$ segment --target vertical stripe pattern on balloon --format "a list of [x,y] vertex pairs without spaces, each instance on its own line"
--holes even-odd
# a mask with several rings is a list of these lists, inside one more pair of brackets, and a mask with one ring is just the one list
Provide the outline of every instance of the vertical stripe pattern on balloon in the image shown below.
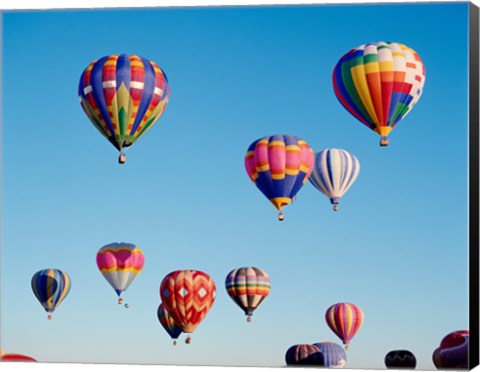
[[350,51],[341,57],[334,69],[332,78],[334,91],[341,104],[355,117],[371,129],[385,136],[403,119],[418,101],[422,94],[426,76],[423,62],[414,50],[401,43],[381,42],[362,45]]
[[71,280],[67,273],[61,270],[51,268],[38,271],[38,272],[33,275],[31,282],[32,289],[37,299],[47,312],[52,314],[69,293],[71,286]]
[[135,55],[116,54],[98,59],[91,63],[81,75],[78,92],[81,105],[84,111],[94,125],[119,151],[131,145],[143,135],[158,119],[164,111],[168,102],[170,91],[167,77],[160,67],[152,61]]
[[357,332],[363,324],[364,318],[363,311],[356,305],[349,303],[338,303],[328,308],[325,314],[325,318],[328,325],[335,334],[342,340],[345,345],[348,345]]
[[313,170],[309,180],[316,188],[329,198],[331,203],[335,205],[339,203],[340,199],[349,189],[358,177],[360,169],[360,164],[357,158],[352,154],[345,150],[339,149],[325,149],[316,154]]

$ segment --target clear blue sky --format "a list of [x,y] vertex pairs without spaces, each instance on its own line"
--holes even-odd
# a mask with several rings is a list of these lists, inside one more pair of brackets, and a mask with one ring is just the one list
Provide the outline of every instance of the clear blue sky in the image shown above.
[[[350,344],[348,368],[384,368],[384,355],[391,349],[407,348],[417,356],[417,368],[434,369],[430,356],[445,334],[468,327],[467,157],[468,3],[435,4],[167,9],[72,11],[9,11],[3,13],[2,293],[1,304],[1,344],[5,351],[30,355],[41,361],[264,366],[283,366],[285,351],[293,344],[326,341],[341,343],[324,322],[325,309],[337,302],[353,302],[365,311],[365,324]],[[171,99],[161,120],[129,150],[127,164],[118,166],[116,150],[97,132],[80,107],[76,91],[80,74],[92,60],[113,53],[137,54],[157,62],[167,74],[171,85]],[[416,107],[390,135],[390,147],[380,149],[377,136],[345,111],[332,92],[331,75],[334,65],[346,51],[361,44],[379,40],[403,42],[417,51],[425,63],[427,75],[424,93]],[[275,209],[252,184],[244,170],[243,157],[250,142],[269,134],[293,134],[306,140],[315,151],[335,146],[355,153],[362,166],[359,178],[342,200],[338,214],[333,212],[327,199],[308,182],[298,194],[298,201],[285,208],[285,222],[277,222]],[[160,282],[166,274],[175,269],[199,269],[211,274],[219,291],[213,308],[193,335],[193,344],[174,347],[156,318]],[[115,293],[98,271],[95,259],[98,248],[115,240],[135,243],[146,253],[145,269],[124,295],[130,310],[117,305]],[[271,275],[272,291],[249,324],[224,289],[224,278],[232,268],[258,265]],[[72,289],[50,322],[31,291],[30,280],[34,272],[49,266],[65,270],[72,279]]]

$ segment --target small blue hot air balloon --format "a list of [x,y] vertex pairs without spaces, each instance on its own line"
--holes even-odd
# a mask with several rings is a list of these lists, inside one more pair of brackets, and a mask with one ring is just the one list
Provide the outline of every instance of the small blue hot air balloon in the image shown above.
[[165,309],[164,305],[160,304],[157,311],[157,316],[159,321],[165,330],[170,336],[174,341],[173,340],[173,345],[176,345],[176,340],[182,333],[182,328],[176,325],[173,319],[172,318]]
[[[52,314],[69,293],[71,285],[71,281],[68,275],[64,271],[52,268],[50,269],[46,269],[39,271],[33,275],[31,282],[32,289],[37,299],[47,312]],[[53,317],[49,313],[48,318],[49,320]]]
[[346,364],[347,356],[346,358],[346,353],[343,347],[335,343],[331,342],[319,342],[312,345],[319,348],[322,352],[324,359],[324,366],[331,368],[344,368]]
[[315,154],[315,160],[313,170],[309,178],[310,181],[315,187],[329,198],[334,210],[337,211],[340,200],[345,193],[352,185],[357,178],[360,170],[360,164],[357,158],[346,150],[333,148],[323,150]]

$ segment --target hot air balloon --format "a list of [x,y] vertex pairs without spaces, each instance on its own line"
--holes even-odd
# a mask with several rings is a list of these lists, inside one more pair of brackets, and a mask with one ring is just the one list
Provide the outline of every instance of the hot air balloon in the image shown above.
[[351,340],[362,326],[364,319],[363,311],[356,305],[349,303],[338,303],[328,308],[325,315],[326,322],[333,332],[342,340],[346,350],[348,350],[348,346]]
[[314,345],[306,344],[300,344],[298,345],[294,345],[289,348],[286,353],[285,358],[287,365],[309,365],[324,366],[324,358],[322,353],[320,349]]
[[174,341],[173,340],[173,345],[176,345],[176,340],[180,335],[182,333],[182,329],[178,326],[177,326],[172,318],[165,309],[164,305],[160,304],[157,311],[157,316],[159,321],[165,330],[170,336]]
[[0,357],[0,362],[38,362],[33,358],[25,355],[19,354],[1,354]]
[[385,366],[389,369],[415,369],[417,362],[414,354],[407,350],[392,350],[386,354],[384,362],[385,362]]
[[[162,281],[160,287],[160,296],[166,310],[177,325],[181,328],[184,333],[192,333],[206,316],[215,301],[216,289],[215,284],[208,274],[198,270],[179,270],[169,273]],[[187,336],[186,343],[190,343],[191,337]]]
[[111,243],[106,245],[99,249],[96,258],[97,266],[102,274],[118,295],[118,304],[122,304],[123,301],[121,297],[122,292],[126,290],[139,274],[142,270],[144,265],[144,255],[142,251],[133,244],[121,242],[122,243]]
[[69,293],[71,285],[71,280],[67,273],[61,270],[52,268],[39,271],[33,275],[31,282],[32,289],[36,297],[48,314],[49,312],[48,319],[52,320],[52,314]]
[[247,316],[247,321],[251,322],[251,316],[253,315],[253,311],[263,302],[270,292],[270,280],[268,275],[264,270],[254,267],[242,267],[233,270],[228,274],[225,283],[227,292],[234,302],[244,311]]
[[329,198],[334,210],[337,211],[340,199],[356,180],[360,170],[360,165],[356,157],[347,151],[340,149],[325,149],[315,155],[315,161],[313,170],[309,180],[315,187]]
[[252,143],[248,149],[245,158],[245,168],[251,180],[270,201],[279,212],[279,221],[284,219],[282,208],[290,203],[299,191],[310,175],[313,169],[314,157],[313,151],[304,140],[290,135],[274,135],[261,138]]
[[33,275],[31,284],[33,292],[42,306],[49,315],[47,319],[52,320],[52,314],[67,296],[70,289],[71,282],[69,277],[66,272],[56,269],[45,269],[37,272]]
[[391,131],[410,111],[418,101],[422,93],[425,80],[425,69],[423,63],[417,53],[412,49],[403,44],[380,41],[382,42],[364,44],[343,55],[335,67],[333,73],[333,85],[335,94],[345,109],[361,122],[381,136],[380,146],[388,146],[388,135]]
[[320,342],[312,344],[317,347],[321,350],[323,355],[324,361],[323,366],[331,368],[344,368],[346,364],[347,359],[345,350],[339,345],[335,343],[331,342]]
[[78,93],[82,108],[90,120],[97,129],[120,153],[119,162],[124,163],[126,159],[123,150],[133,144],[151,128],[163,113],[169,100],[170,90],[167,77],[160,67],[152,61],[135,55],[113,54],[94,61],[82,73],[79,84]]
[[469,354],[469,330],[460,330],[451,333],[445,336],[442,340],[440,344],[440,356],[442,363],[445,368],[459,369],[468,368]]

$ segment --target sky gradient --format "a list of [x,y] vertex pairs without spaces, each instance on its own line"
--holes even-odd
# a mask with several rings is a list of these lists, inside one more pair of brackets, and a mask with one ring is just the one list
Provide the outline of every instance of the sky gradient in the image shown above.
[[[468,4],[430,4],[297,6],[73,11],[7,11],[3,13],[2,273],[1,344],[5,351],[30,355],[40,361],[208,365],[283,366],[285,351],[293,344],[326,341],[341,343],[324,322],[325,309],[337,302],[351,302],[363,308],[366,321],[349,346],[347,368],[384,368],[384,355],[392,349],[409,348],[417,357],[417,369],[434,369],[431,354],[445,334],[468,327],[468,202],[467,183],[468,161]],[[170,102],[158,123],[128,151],[127,164],[117,165],[117,151],[93,127],[79,105],[77,94],[79,76],[92,60],[114,53],[136,54],[154,61],[167,73],[171,88]],[[379,137],[346,112],[333,93],[331,74],[338,59],[352,47],[381,40],[402,42],[417,51],[426,66],[425,92],[410,114],[391,132],[389,148],[378,147]],[[305,139],[315,152],[336,146],[352,152],[362,164],[359,178],[341,201],[339,213],[334,213],[326,197],[308,183],[300,190],[297,201],[284,209],[286,221],[278,223],[275,209],[251,183],[242,163],[249,144],[262,136],[287,133]],[[156,318],[161,280],[170,270],[197,269],[207,272],[217,284],[218,296],[209,314],[195,332],[191,346],[180,342],[175,349]],[[95,257],[99,247],[114,241],[134,242],[145,254],[145,269],[123,296],[131,306],[128,310],[116,304],[116,295],[97,269]],[[270,274],[272,290],[249,324],[223,288],[227,272],[239,266],[259,266]],[[49,321],[30,289],[30,280],[35,271],[50,267],[66,270],[72,280],[71,292]]]

